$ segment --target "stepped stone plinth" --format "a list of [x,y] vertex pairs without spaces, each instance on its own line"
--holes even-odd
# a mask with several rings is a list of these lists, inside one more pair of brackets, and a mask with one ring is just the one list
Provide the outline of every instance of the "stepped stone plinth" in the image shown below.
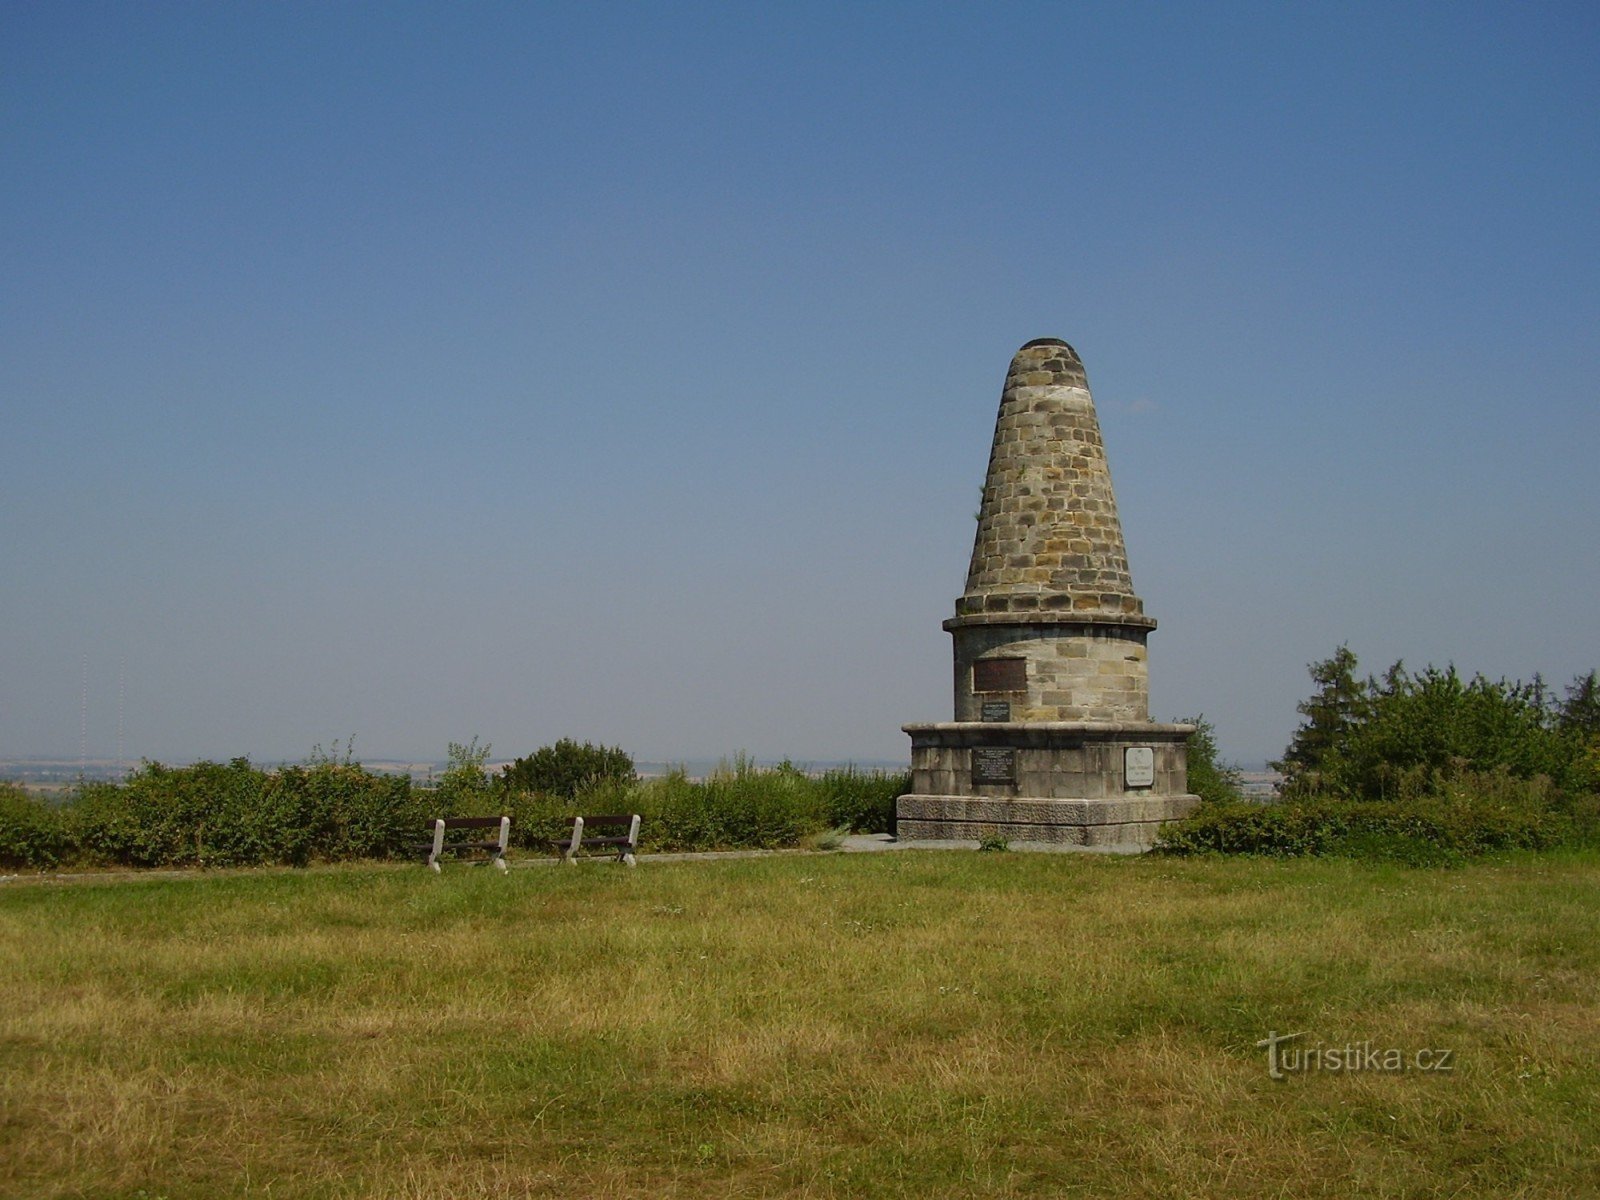
[[898,800],[897,834],[901,840],[965,840],[988,837],[1100,846],[1148,846],[1161,822],[1186,814],[1199,802],[1186,791],[1186,740],[1193,727],[1149,721],[1146,640],[1156,625],[1133,590],[1111,479],[1082,362],[1070,345],[1055,338],[1025,344],[1012,361],[1003,389],[966,588],[945,628],[954,642],[954,722],[904,726],[912,741],[912,791]]

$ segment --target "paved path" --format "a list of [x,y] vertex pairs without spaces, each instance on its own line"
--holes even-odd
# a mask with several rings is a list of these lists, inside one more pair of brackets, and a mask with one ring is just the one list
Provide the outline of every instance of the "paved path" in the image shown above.
[[[640,853],[637,858],[644,863],[708,861],[841,853],[873,853],[912,850],[922,851],[979,850],[978,841],[899,841],[886,834],[853,834],[842,837],[837,846],[826,849],[789,848],[683,852]],[[31,882],[121,881],[135,879],[176,879],[264,872],[300,872],[341,869],[348,864],[336,863],[303,868],[274,866],[233,868],[127,869],[75,872],[47,872],[0,875],[0,885]],[[1138,854],[1146,848],[1137,846],[1082,846],[1035,842],[1011,842],[1008,849],[1018,852],[1110,854]],[[509,865],[515,869],[555,865],[561,860],[551,855],[511,859]],[[400,869],[411,866],[410,862],[389,860],[387,865]]]

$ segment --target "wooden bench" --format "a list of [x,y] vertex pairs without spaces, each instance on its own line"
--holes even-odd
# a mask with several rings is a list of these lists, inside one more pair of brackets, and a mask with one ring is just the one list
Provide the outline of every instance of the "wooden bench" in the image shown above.
[[[437,873],[441,870],[439,859],[443,853],[490,852],[493,856],[489,859],[502,873],[508,869],[504,857],[509,838],[510,820],[508,816],[493,817],[461,817],[437,818],[432,821],[432,841],[418,848],[429,851],[427,861],[429,867]],[[498,828],[497,841],[446,840],[446,832],[452,830],[468,830]]]
[[[564,862],[574,866],[581,851],[602,851],[609,854],[614,852],[618,861],[632,867],[636,865],[635,855],[641,819],[640,814],[615,814],[574,817],[570,838],[552,839],[549,844],[560,851]],[[607,834],[595,832],[604,829],[626,831]]]

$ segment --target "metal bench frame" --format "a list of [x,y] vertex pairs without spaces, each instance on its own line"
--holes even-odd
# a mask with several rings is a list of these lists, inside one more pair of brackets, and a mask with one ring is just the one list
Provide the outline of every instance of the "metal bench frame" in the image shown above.
[[[508,870],[504,857],[509,838],[510,816],[493,817],[455,817],[434,819],[431,846],[422,847],[430,850],[426,863],[434,872],[441,872],[440,857],[446,852],[481,850],[493,853],[490,860],[502,873]],[[498,839],[494,841],[461,841],[445,842],[446,831],[452,829],[485,829],[498,827]]]
[[[562,850],[562,860],[569,865],[576,865],[581,850],[597,850],[614,851],[618,861],[630,867],[634,867],[641,816],[637,813],[574,817],[570,840],[555,839],[550,845]],[[621,828],[627,826],[627,835],[585,835],[586,829],[605,828]]]

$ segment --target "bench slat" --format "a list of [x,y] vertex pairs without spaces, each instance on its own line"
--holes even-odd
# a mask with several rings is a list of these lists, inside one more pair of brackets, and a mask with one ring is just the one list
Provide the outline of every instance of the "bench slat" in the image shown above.
[[[499,816],[492,817],[456,817],[442,818],[446,829],[458,829],[499,827],[503,818]],[[430,827],[434,824],[430,822]]]

